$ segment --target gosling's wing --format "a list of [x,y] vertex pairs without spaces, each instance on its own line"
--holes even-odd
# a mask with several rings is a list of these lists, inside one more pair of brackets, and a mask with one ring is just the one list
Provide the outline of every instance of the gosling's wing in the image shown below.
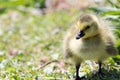
[[63,47],[64,51],[63,50],[65,58],[69,58],[72,57],[72,52],[69,48],[69,44],[72,37],[72,34],[71,33],[67,33],[64,39],[63,43]]
[[76,37],[73,36],[77,34],[76,33],[78,29],[76,28],[76,24],[73,24],[69,29],[64,38],[63,45],[65,58],[69,58],[73,56],[73,53],[69,47],[70,40]]
[[114,56],[118,54],[118,51],[116,47],[115,46],[115,42],[116,42],[115,38],[113,34],[109,32],[106,37],[106,44],[105,42],[106,46],[106,50],[109,55]]
[[107,45],[106,48],[107,53],[114,56],[117,55],[118,52],[116,48],[112,45]]
[[73,56],[73,55],[70,49],[66,49],[64,53],[65,54],[65,58],[69,58]]

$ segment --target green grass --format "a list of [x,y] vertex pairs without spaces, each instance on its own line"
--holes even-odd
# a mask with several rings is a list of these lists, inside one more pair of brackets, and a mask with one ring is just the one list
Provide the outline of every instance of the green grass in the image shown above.
[[[71,80],[75,77],[75,73],[74,65],[72,65],[62,62],[63,61],[62,52],[62,47],[61,42],[62,44],[63,37],[68,27],[70,27],[70,23],[74,21],[76,17],[79,13],[74,10],[70,12],[65,11],[55,12],[50,13],[45,15],[34,15],[31,13],[27,12],[23,12],[16,10],[13,11],[9,10],[9,11],[5,13],[0,15],[0,80],[41,80],[39,79],[48,80],[58,80],[56,79],[63,80],[67,80],[71,79]],[[119,80],[120,70],[119,66],[114,66],[114,62],[113,61],[113,65],[110,66],[110,70],[108,71],[107,69],[103,70],[107,76],[105,80]],[[55,59],[59,59],[59,62],[54,62],[40,69],[36,70],[38,66]],[[85,65],[83,71],[85,71],[89,73],[88,68],[89,67]],[[88,75],[92,80],[99,80],[98,77],[93,78],[92,77]],[[110,79],[112,74],[110,73],[113,73],[113,79]],[[14,16],[12,15],[16,15],[16,17]]]

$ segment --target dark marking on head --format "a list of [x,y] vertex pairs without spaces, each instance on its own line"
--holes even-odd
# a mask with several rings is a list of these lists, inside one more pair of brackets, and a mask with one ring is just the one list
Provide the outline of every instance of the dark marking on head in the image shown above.
[[96,29],[98,25],[97,22],[94,22],[90,25],[96,27]]
[[86,16],[82,16],[80,19],[81,22],[91,22],[92,19],[90,15],[84,15]]

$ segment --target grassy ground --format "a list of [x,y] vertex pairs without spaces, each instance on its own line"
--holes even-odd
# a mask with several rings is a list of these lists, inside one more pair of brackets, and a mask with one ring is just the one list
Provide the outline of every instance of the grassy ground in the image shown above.
[[[44,15],[35,15],[29,12],[24,12],[13,10],[15,11],[9,11],[6,13],[0,15],[0,80],[59,80],[71,80],[75,77],[75,73],[74,65],[62,62],[63,61],[62,52],[62,47],[61,45],[63,37],[65,33],[65,32],[70,25],[71,22],[75,20],[76,17],[79,13],[73,10],[70,12],[65,11],[55,12]],[[114,63],[111,59],[111,64],[109,68],[106,69],[106,67],[103,68],[103,72],[105,73],[104,80],[120,80],[120,66],[118,65],[114,65]],[[89,66],[83,65],[84,67],[82,70],[82,74],[90,73],[89,68],[90,70]],[[90,76],[83,80],[101,80],[99,76],[93,77],[91,75],[87,75]],[[39,67],[40,66],[50,61],[55,60],[55,59],[59,60],[59,61],[51,63],[42,68],[38,69]]]

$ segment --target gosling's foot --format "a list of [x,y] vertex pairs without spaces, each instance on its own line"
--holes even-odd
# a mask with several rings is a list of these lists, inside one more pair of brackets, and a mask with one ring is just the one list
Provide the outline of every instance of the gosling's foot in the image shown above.
[[79,76],[74,79],[76,80],[81,80],[81,78]]
[[105,76],[105,73],[100,71],[101,72],[97,72],[94,76],[98,76],[101,80],[104,80]]
[[80,80],[85,79],[85,76],[81,77],[80,78],[79,76],[74,79],[76,80]]

